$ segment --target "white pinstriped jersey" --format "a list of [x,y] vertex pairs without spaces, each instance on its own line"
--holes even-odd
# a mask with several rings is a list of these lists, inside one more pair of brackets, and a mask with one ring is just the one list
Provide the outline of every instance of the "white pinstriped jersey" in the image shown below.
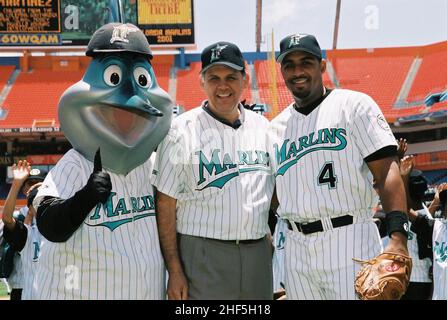
[[14,262],[14,266],[12,271],[10,275],[7,279],[8,283],[12,290],[13,289],[22,289],[23,287],[24,277],[21,258],[19,254],[15,254],[14,259],[13,257]]
[[[24,275],[25,277],[22,265],[22,260],[20,254],[16,253],[14,256],[14,266],[10,276],[7,280],[9,285],[12,289],[22,289],[25,280]],[[17,219],[21,216],[21,220],[22,222],[27,215],[28,213],[28,207],[25,206],[20,208],[18,212],[16,211],[14,214],[14,218]]]
[[20,253],[22,262],[22,267],[24,275],[22,296],[22,300],[27,300],[32,298],[32,289],[34,278],[36,274],[40,253],[41,239],[41,235],[38,230],[34,220],[31,226],[25,224],[27,231],[27,239],[24,247]]
[[214,118],[201,107],[199,107],[185,113],[174,119],[170,131],[158,148],[153,177],[153,183],[159,191],[177,199],[177,231],[183,234],[225,240],[261,239],[268,232],[267,217],[274,185],[265,144],[265,134],[268,122],[265,118],[240,106],[242,124],[237,130],[222,123]]
[[284,289],[285,279],[284,251],[286,236],[287,228],[288,230],[287,223],[282,219],[278,217],[273,236],[274,251],[272,264],[273,268],[273,288],[275,292],[280,289]]
[[[113,192],[104,205],[98,204],[88,215],[78,230],[65,243],[54,243],[44,240],[36,278],[33,298],[46,299],[165,299],[165,271],[159,243],[156,221],[153,189],[149,180],[153,165],[151,159],[136,168],[125,176],[104,170],[110,174]],[[36,208],[43,196],[54,196],[66,199],[71,197],[79,190],[85,186],[93,168],[93,163],[72,148],[48,174],[33,203]]]
[[[419,259],[419,252],[417,240],[417,235],[411,231],[411,223],[409,220],[409,226],[407,246],[409,254],[412,259],[412,267],[410,279],[410,282],[418,282],[431,283],[432,281],[429,276],[429,269],[432,263],[430,258]],[[431,218],[431,214],[430,213],[425,205],[423,205],[423,209],[417,210],[418,214],[427,215]],[[387,236],[382,238],[384,248],[388,245],[389,241],[389,237]]]
[[378,255],[383,250],[378,229],[372,219],[368,220],[361,218],[356,223],[355,218],[353,224],[321,232],[304,235],[303,233],[287,230],[284,256],[286,293],[288,300],[358,300],[354,287],[355,276],[361,268],[361,264],[354,262],[353,257],[362,260],[368,260]]
[[444,219],[435,219],[433,234],[433,283],[434,287],[432,299],[435,300],[447,300],[447,219],[443,218]]
[[343,89],[334,89],[316,109],[306,116],[296,111],[292,104],[270,123],[268,135],[268,147],[276,178],[276,187],[279,203],[278,214],[283,218],[300,222],[308,222],[327,217],[335,217],[349,213],[356,216],[372,217],[372,209],[377,202],[377,194],[372,187],[373,177],[364,161],[365,157],[386,146],[396,145],[395,139],[377,104],[368,96],[362,93]]
[[[307,116],[296,111],[292,104],[271,122],[268,131],[268,148],[276,180],[276,188],[279,204],[277,211],[281,218],[304,223],[321,220],[324,232],[317,232],[307,235],[300,232],[287,230],[285,249],[285,280],[287,298],[291,300],[324,299],[357,299],[354,289],[354,278],[360,267],[351,258],[366,260],[378,255],[382,248],[378,230],[372,219],[372,209],[377,202],[377,195],[373,188],[373,177],[364,159],[383,147],[396,144],[395,139],[379,108],[373,100],[367,95],[349,90],[335,89]],[[329,218],[346,215],[353,215],[353,224],[338,228],[333,228]]]

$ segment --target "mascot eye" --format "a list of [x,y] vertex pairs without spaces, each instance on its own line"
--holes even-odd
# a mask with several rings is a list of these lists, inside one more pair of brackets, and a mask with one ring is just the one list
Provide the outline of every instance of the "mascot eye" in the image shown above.
[[135,81],[142,87],[144,88],[148,88],[150,87],[152,83],[151,78],[149,73],[145,68],[141,67],[136,67],[133,73]]
[[121,82],[122,76],[122,72],[121,68],[117,65],[109,65],[105,70],[103,75],[105,83],[110,86],[116,86]]

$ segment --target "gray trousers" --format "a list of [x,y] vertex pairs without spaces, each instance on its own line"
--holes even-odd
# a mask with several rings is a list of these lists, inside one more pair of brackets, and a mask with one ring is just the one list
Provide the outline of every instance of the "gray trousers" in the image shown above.
[[180,255],[188,282],[189,290],[189,299],[196,300],[273,300],[272,269],[272,245],[266,237],[256,242],[246,244],[205,238],[178,234]]

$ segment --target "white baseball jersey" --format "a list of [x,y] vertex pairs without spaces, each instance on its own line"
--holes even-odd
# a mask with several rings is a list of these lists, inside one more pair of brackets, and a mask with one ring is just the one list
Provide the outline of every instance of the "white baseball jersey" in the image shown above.
[[[409,226],[407,246],[409,254],[412,259],[412,267],[410,279],[410,282],[416,282],[431,283],[432,281],[429,276],[429,270],[432,263],[430,258],[419,259],[419,250],[417,240],[417,235],[410,230],[411,226],[411,222],[409,220]],[[431,215],[426,206],[423,203],[423,209],[417,210],[418,214],[426,215],[431,218]],[[387,236],[382,238],[384,248],[388,245],[389,241],[389,237]]]
[[[364,159],[384,147],[397,145],[394,137],[382,113],[376,103],[368,95],[350,90],[334,89],[310,114],[304,115],[296,111],[292,104],[271,122],[268,132],[268,148],[276,178],[276,189],[279,202],[278,213],[282,218],[301,223],[306,223],[321,220],[325,231],[307,235],[297,231],[288,231],[285,249],[286,277],[286,288],[288,299],[356,299],[353,283],[358,266],[351,258],[369,259],[379,254],[382,247],[378,230],[372,219],[372,210],[377,202],[377,194],[373,188],[373,177]],[[354,224],[333,229],[329,218],[352,214]]]
[[177,231],[183,234],[225,240],[233,240],[260,239],[268,233],[267,217],[274,185],[274,181],[271,175],[269,158],[266,151],[265,137],[268,121],[263,117],[240,106],[242,126],[236,129],[217,120],[201,107],[189,111],[174,119],[170,131],[158,148],[153,179],[153,183],[159,191],[177,199]]
[[350,90],[334,89],[315,110],[306,116],[296,111],[292,104],[271,122],[268,135],[270,156],[276,176],[276,186],[279,202],[278,214],[283,218],[301,222],[308,222],[327,217],[336,217],[347,213],[370,218],[372,209],[377,202],[377,194],[372,186],[373,177],[364,161],[365,157],[386,146],[397,145],[394,136],[376,103],[367,95]]
[[[34,284],[33,298],[44,299],[165,299],[165,271],[159,243],[156,221],[153,189],[149,181],[153,165],[150,160],[123,176],[103,169],[111,176],[112,192],[105,204],[98,204],[88,215],[81,226],[66,242],[58,243],[43,241],[39,265]],[[85,186],[93,169],[93,163],[72,148],[48,174],[33,203],[36,209],[43,196],[53,196],[68,199]]]
[[286,242],[287,223],[282,219],[278,217],[273,236],[274,251],[272,264],[273,268],[273,286],[274,292],[285,288],[285,277],[284,254],[285,240]]
[[32,298],[32,288],[37,269],[40,253],[41,235],[38,230],[34,220],[31,226],[25,224],[24,226],[27,228],[27,239],[24,247],[20,253],[22,263],[23,277],[23,283],[22,300],[28,300]]
[[444,219],[435,219],[433,234],[433,284],[434,286],[432,300],[447,300],[447,219],[443,218]]
[[[14,256],[14,266],[10,276],[7,280],[9,285],[12,289],[22,289],[24,285],[25,277],[25,276],[22,265],[22,260],[20,254],[16,253]],[[25,206],[19,209],[19,211],[15,211],[13,215],[15,219],[19,219],[23,222],[28,213],[28,208],[29,207]]]
[[19,254],[15,254],[14,259],[13,269],[10,275],[7,279],[8,283],[12,290],[13,289],[22,289],[23,287],[24,277],[21,258]]

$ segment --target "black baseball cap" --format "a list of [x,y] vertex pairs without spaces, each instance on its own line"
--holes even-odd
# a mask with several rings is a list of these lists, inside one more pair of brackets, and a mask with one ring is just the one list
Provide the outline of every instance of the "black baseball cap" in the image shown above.
[[218,64],[227,66],[238,71],[243,71],[245,68],[245,64],[244,59],[240,50],[235,44],[228,42],[217,42],[205,48],[202,52],[201,56],[202,68],[201,73],[205,72],[210,67]]
[[132,24],[128,23],[125,24],[121,23],[109,23],[96,30],[89,42],[87,48],[86,55],[93,57],[101,53],[120,52],[132,52],[141,54],[147,56],[150,61],[153,57],[152,52],[151,52],[148,41],[143,32],[139,28]]
[[410,197],[414,199],[421,198],[423,197],[425,193],[428,189],[428,184],[427,180],[424,176],[422,171],[417,169],[412,169],[412,170],[409,177],[409,187]]
[[300,51],[306,52],[314,55],[317,59],[322,60],[322,54],[321,49],[314,35],[306,34],[294,34],[286,37],[281,40],[280,45],[280,53],[277,58],[277,62],[281,63],[285,56],[291,52]]
[[37,183],[38,182],[43,182],[47,174],[45,171],[35,168],[30,171],[30,175],[28,177],[24,182],[23,184],[24,186],[27,182],[32,181]]

